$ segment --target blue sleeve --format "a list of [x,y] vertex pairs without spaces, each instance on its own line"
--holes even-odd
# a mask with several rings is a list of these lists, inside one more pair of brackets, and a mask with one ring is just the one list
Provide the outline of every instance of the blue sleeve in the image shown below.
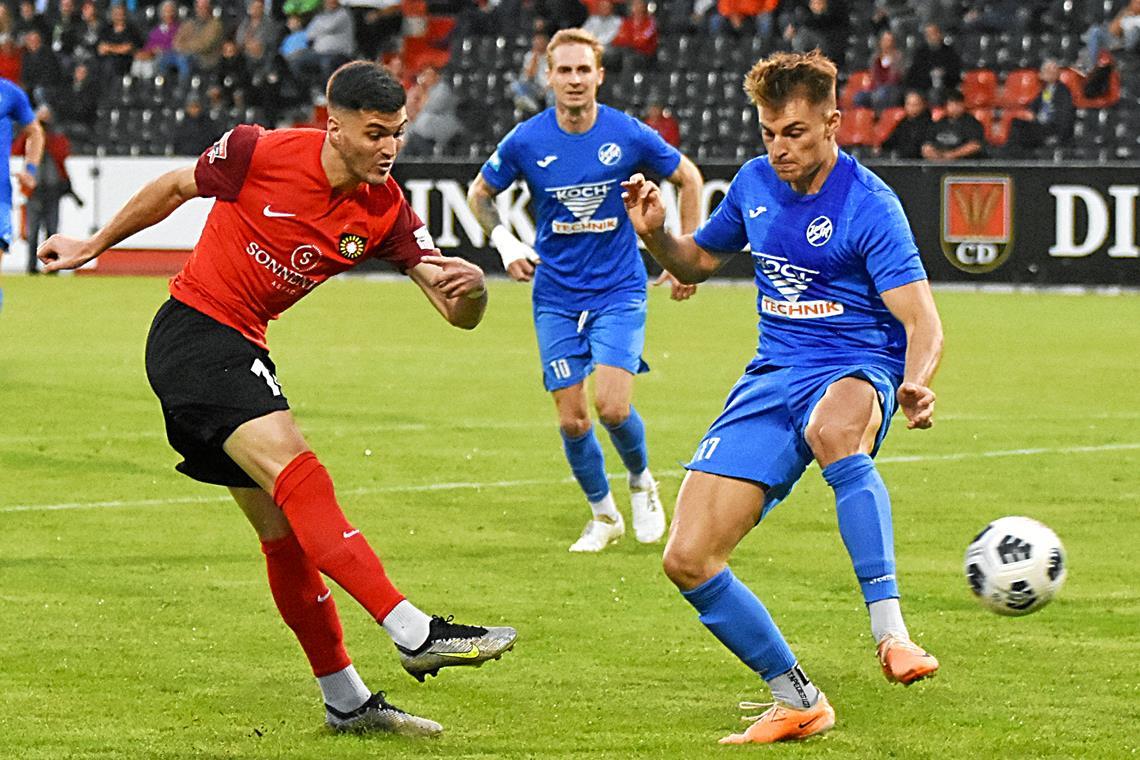
[[738,185],[740,181],[739,172],[731,184],[727,193],[710,216],[694,233],[694,240],[700,247],[712,252],[739,252],[748,245],[747,231],[740,210]]
[[500,142],[496,149],[481,168],[481,174],[486,182],[494,189],[498,191],[505,190],[520,174],[516,135],[521,125],[516,125]]
[[677,149],[670,145],[652,128],[638,120],[634,119],[637,140],[640,146],[640,159],[639,164],[648,168],[654,174],[663,178],[668,178],[675,172],[681,161],[681,154]]
[[855,239],[858,248],[864,255],[867,269],[879,293],[927,278],[915,239],[899,200],[893,193],[882,191],[869,194],[857,210],[853,221],[856,226]]
[[18,87],[12,87],[11,90],[14,100],[12,107],[12,118],[22,125],[26,125],[35,120],[35,112],[26,93]]

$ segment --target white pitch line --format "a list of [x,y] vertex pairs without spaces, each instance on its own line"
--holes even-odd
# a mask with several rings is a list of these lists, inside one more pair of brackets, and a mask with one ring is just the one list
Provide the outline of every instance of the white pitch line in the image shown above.
[[[1096,453],[1127,450],[1140,450],[1140,442],[1094,446],[1046,447],[960,453],[952,454],[881,457],[876,460],[879,464],[898,464],[1054,454]],[[384,493],[412,493],[472,489],[473,490],[568,484],[575,482],[572,477],[559,479],[526,479],[483,482],[473,481],[460,481],[424,484],[407,484],[373,487],[363,487],[341,491],[342,495],[364,495]],[[29,504],[0,507],[0,513],[11,513],[37,511],[54,511],[99,508],[117,508],[216,503],[229,502],[230,496],[213,497],[192,496],[158,499],[69,502],[53,504]],[[669,470],[656,473],[658,477],[680,477],[684,470]],[[612,480],[624,478],[625,473],[614,473],[607,476]]]

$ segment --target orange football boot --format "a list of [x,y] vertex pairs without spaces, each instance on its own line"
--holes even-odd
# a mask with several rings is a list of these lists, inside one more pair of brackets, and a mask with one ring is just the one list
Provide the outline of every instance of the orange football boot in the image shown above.
[[754,721],[744,733],[731,735],[718,740],[721,744],[771,743],[780,741],[805,739],[811,736],[821,734],[832,728],[835,722],[835,712],[824,695],[820,692],[820,698],[814,706],[806,709],[797,709],[779,702],[769,703],[759,703],[745,702],[740,703],[741,709],[750,710],[766,707],[765,711],[759,715],[746,717],[742,720]]
[[877,653],[883,672],[888,681],[908,685],[921,679],[933,676],[940,666],[937,659],[909,640],[892,635],[888,635],[879,642]]

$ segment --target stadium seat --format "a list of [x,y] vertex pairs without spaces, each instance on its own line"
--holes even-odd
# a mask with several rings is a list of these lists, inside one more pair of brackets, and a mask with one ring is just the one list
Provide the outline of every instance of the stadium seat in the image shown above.
[[1034,115],[1030,110],[1015,108],[1009,108],[1002,111],[1001,116],[997,123],[990,126],[987,130],[987,140],[990,144],[998,146],[1005,145],[1008,140],[1012,123],[1015,119],[1032,120]]
[[1005,80],[1001,98],[1001,104],[1003,108],[1018,108],[1028,106],[1037,96],[1042,88],[1037,71],[1032,69],[1019,69],[1009,73]]
[[875,124],[873,145],[877,146],[881,145],[890,135],[905,116],[905,110],[900,107],[894,107],[883,110]]
[[865,70],[858,70],[851,73],[842,89],[839,106],[841,110],[849,110],[854,108],[854,98],[856,93],[867,91],[871,89],[871,76],[869,71]]
[[986,142],[989,144],[996,144],[993,139],[994,111],[989,108],[980,108],[971,110],[971,115],[981,123],[984,131]]
[[1060,79],[1070,90],[1073,96],[1074,106],[1079,109],[1101,109],[1113,106],[1120,100],[1121,84],[1119,69],[1114,69],[1110,76],[1108,92],[1104,96],[1097,98],[1087,98],[1084,94],[1086,79],[1084,75],[1074,69],[1066,67],[1060,70]]
[[837,136],[838,143],[842,146],[873,145],[875,140],[875,112],[868,108],[855,108],[845,112],[843,116]]
[[974,69],[964,72],[961,88],[967,109],[989,108],[996,104],[996,100],[998,80],[994,71],[987,69]]

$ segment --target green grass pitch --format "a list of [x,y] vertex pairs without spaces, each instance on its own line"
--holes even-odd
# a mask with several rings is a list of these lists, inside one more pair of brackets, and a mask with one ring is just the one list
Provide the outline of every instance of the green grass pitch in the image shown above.
[[[513,624],[521,633],[515,651],[479,670],[452,668],[421,686],[402,673],[388,637],[343,592],[337,592],[350,652],[366,681],[399,705],[441,721],[447,730],[439,740],[334,736],[323,729],[320,697],[299,648],[272,605],[255,536],[222,491],[178,476],[142,367],[149,318],[166,295],[162,279],[7,278],[0,327],[0,758],[54,760],[65,758],[661,757],[1011,758],[1136,757],[1140,714],[1140,516],[1140,297],[938,292],[947,336],[935,429],[918,433],[897,422],[879,461],[893,497],[904,610],[912,632],[944,665],[937,678],[907,689],[888,685],[879,673],[856,584],[836,529],[831,495],[813,467],[793,495],[738,548],[733,569],[766,601],[807,671],[837,707],[838,725],[827,737],[779,748],[722,748],[715,739],[740,727],[736,702],[768,697],[760,682],[710,636],[660,571],[660,547],[640,547],[630,537],[598,557],[567,553],[588,514],[561,454],[552,404],[541,388],[526,286],[494,281],[487,320],[472,334],[447,327],[410,282],[336,280],[300,304],[269,332],[281,381],[304,431],[333,476],[346,511],[379,550],[397,584],[421,608],[469,622]],[[754,289],[708,286],[683,305],[652,292],[647,358],[654,371],[638,380],[635,400],[649,428],[651,459],[671,510],[685,461],[755,347]],[[1071,574],[1057,601],[1026,619],[1003,619],[982,610],[969,594],[960,568],[966,543],[990,518],[1028,514],[1055,528],[1067,546]],[[621,465],[605,439],[609,471]]]

